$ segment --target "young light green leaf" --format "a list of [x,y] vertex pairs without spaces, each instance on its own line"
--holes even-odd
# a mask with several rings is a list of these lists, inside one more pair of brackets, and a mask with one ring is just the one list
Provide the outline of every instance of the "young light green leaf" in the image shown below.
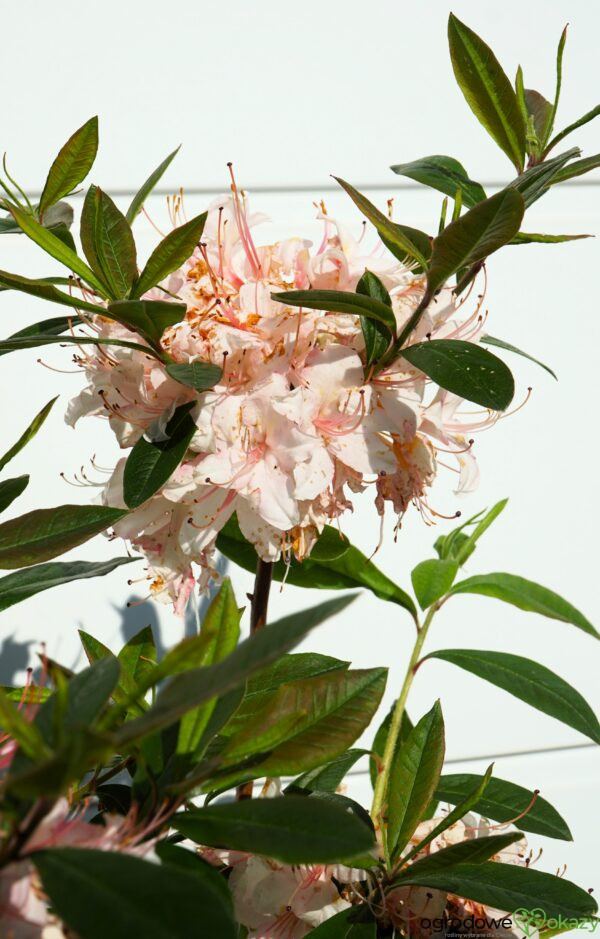
[[148,499],[169,479],[181,462],[197,429],[196,425],[189,413],[194,403],[179,405],[166,425],[165,432],[167,439],[163,441],[150,442],[142,436],[132,449],[125,465],[123,477],[123,498],[129,508],[136,508]]
[[[468,559],[479,539],[502,512],[508,503],[508,499],[503,499],[494,505],[477,523],[471,534],[468,537],[453,554],[460,566]],[[471,523],[467,522],[460,527],[459,531]]]
[[78,256],[74,251],[52,232],[41,225],[29,214],[16,206],[11,206],[10,210],[15,220],[26,235],[53,257],[85,281],[102,297],[106,297],[106,289],[103,283],[85,263]]
[[525,127],[515,93],[509,80],[491,49],[482,39],[451,13],[448,23],[448,35],[452,65],[456,79],[470,108],[480,122],[520,172],[523,167],[525,151]]
[[[389,729],[393,716],[396,705],[394,700],[388,713],[378,728],[374,738],[371,750],[372,755],[370,760],[369,769],[371,783],[374,789],[381,766],[386,744],[389,733]],[[404,709],[402,716],[400,730],[397,740],[396,749],[399,750],[404,744],[409,735],[413,729],[413,723]]]
[[121,323],[147,340],[156,350],[161,351],[160,342],[165,329],[180,322],[184,319],[186,310],[185,304],[168,301],[132,300],[122,300],[109,303],[106,314]]
[[200,392],[204,391],[212,387],[219,382],[222,376],[223,372],[221,368],[209,362],[198,361],[187,363],[183,363],[167,364],[166,370],[170,377],[184,385],[191,387]]
[[539,145],[543,145],[547,133],[547,129],[552,116],[552,105],[541,93],[533,89],[524,89],[524,96],[527,113],[533,124],[533,128]]
[[[368,589],[380,599],[395,603],[404,608],[416,620],[417,612],[413,601],[410,596],[384,574],[364,555],[331,526],[326,526],[314,547],[311,555],[300,563],[292,559],[288,568],[282,560],[273,564],[273,580],[280,582],[285,582],[302,587],[333,590],[353,589],[359,587]],[[217,537],[217,547],[226,556],[245,569],[254,573],[257,562],[257,555],[253,546],[242,536],[236,517],[232,516]]]
[[556,173],[550,181],[549,185],[554,185],[585,174],[594,169],[600,167],[600,153],[592,156],[578,160],[566,166]]
[[480,341],[485,344],[494,346],[521,356],[533,362],[549,373],[556,380],[558,380],[556,373],[551,368],[527,353],[513,345],[495,337],[488,335],[484,335],[480,337]]
[[374,226],[386,246],[396,258],[404,262],[412,260],[416,261],[423,270],[427,269],[427,264],[431,251],[431,241],[428,235],[419,230],[393,222],[371,203],[366,197],[344,180],[334,176],[334,178],[350,197],[357,207]]
[[121,667],[122,678],[130,680],[132,684],[137,686],[155,667],[158,655],[151,626],[145,626],[130,638],[120,651],[117,657]]
[[543,143],[545,149],[543,155],[545,157],[550,148],[546,143],[553,129],[561,93],[562,79],[562,63],[567,36],[567,26],[565,26],[561,34],[557,48],[556,65],[556,83],[554,100],[552,104],[552,108],[548,120],[545,136]]
[[450,560],[432,559],[421,562],[412,570],[411,577],[414,590],[422,610],[429,608],[449,591],[458,571],[458,565],[456,561]]
[[52,399],[41,409],[21,436],[17,441],[0,459],[0,471],[33,439],[44,423],[52,408],[58,396]]
[[439,780],[445,753],[444,723],[439,700],[416,725],[403,745],[397,749],[392,763],[387,800],[387,840],[389,857],[393,860],[398,857],[411,837],[432,798]]
[[235,803],[212,805],[178,814],[172,819],[173,827],[199,844],[224,846],[239,851],[248,851],[274,858],[288,864],[323,863],[338,861],[370,851],[374,846],[373,832],[354,815],[332,802],[293,795],[278,798],[245,800]]
[[12,502],[20,496],[26,488],[30,479],[30,475],[21,475],[21,476],[5,480],[0,482],[0,512],[2,512],[12,504]]
[[391,307],[377,299],[358,293],[329,290],[320,290],[312,289],[307,291],[291,290],[271,294],[273,299],[287,306],[295,306],[327,312],[337,312],[371,318],[386,327],[391,335],[396,330],[396,319]]
[[154,250],[133,288],[132,297],[140,297],[163,280],[171,273],[178,268],[190,257],[200,241],[207,216],[205,212],[176,228],[166,236]]
[[98,314],[105,314],[104,306],[90,303],[85,300],[59,290],[52,284],[47,281],[39,279],[31,279],[4,271],[0,271],[0,285],[6,289],[13,289],[48,301]]
[[434,239],[430,264],[427,276],[428,290],[432,295],[457,271],[470,268],[512,240],[518,232],[524,214],[525,204],[521,193],[513,188],[507,188],[479,203],[458,219],[450,224]]
[[127,297],[132,285],[138,274],[136,248],[130,226],[127,220],[107,194],[96,186],[91,186],[86,196],[81,217],[81,240],[86,257],[92,268],[105,285],[109,296],[116,301]]
[[122,565],[131,563],[140,559],[135,557],[123,557],[101,562],[74,561],[70,562],[53,562],[46,564],[35,565],[0,578],[0,612],[44,590],[77,580],[106,575]]
[[238,929],[232,918],[230,904],[208,879],[202,879],[196,871],[189,871],[168,863],[159,865],[128,854],[79,848],[62,847],[36,853],[33,858],[45,892],[57,914],[79,935],[88,939],[129,939],[141,933],[147,939],[188,939],[198,933],[200,909],[203,931],[208,935],[225,939],[238,939]]
[[591,234],[552,234],[534,233],[519,231],[509,244],[513,245],[537,243],[550,244],[561,243],[593,237]]
[[104,531],[126,514],[125,510],[96,505],[64,505],[52,508],[35,510],[0,525],[0,569],[27,567],[42,561],[48,560],[88,540],[95,535]]
[[239,686],[253,673],[273,662],[297,645],[309,631],[329,617],[341,612],[356,598],[352,595],[330,600],[297,614],[292,614],[265,628],[243,642],[228,656],[220,662],[204,668],[195,668],[177,675],[159,694],[156,702],[143,717],[127,723],[117,733],[117,742],[123,744],[173,723],[187,712],[205,701]]
[[89,120],[73,134],[60,150],[49,171],[39,203],[39,211],[41,220],[47,209],[55,204],[63,197],[67,195],[81,183],[89,173],[96,156],[98,145],[98,119],[96,115]]
[[147,198],[152,192],[179,151],[180,145],[166,157],[150,175],[140,188],[134,197],[126,213],[126,219],[131,225],[139,213],[140,213]]
[[[553,807],[537,793],[515,784],[493,776],[488,782],[482,797],[472,805],[472,811],[501,823],[507,823],[518,817],[519,827],[526,831],[552,838],[572,841],[572,835],[565,821]],[[451,774],[440,777],[435,795],[438,800],[455,805],[462,803],[482,782],[484,777],[472,774]]]
[[405,176],[422,184],[429,186],[454,198],[458,189],[461,191],[463,204],[469,208],[486,199],[486,194],[481,184],[470,179],[465,169],[459,161],[451,157],[443,155],[432,155],[407,163],[394,165],[390,168],[397,174]]
[[547,149],[548,151],[552,149],[563,139],[575,130],[591,121],[600,114],[600,105],[597,105],[577,120],[566,127],[553,138],[548,145]]
[[[390,342],[390,328],[379,321],[366,316],[361,316],[360,319],[362,332],[365,344],[365,365],[367,369],[372,364],[376,362],[385,354]],[[356,292],[372,298],[392,308],[391,300],[388,292],[379,278],[367,269],[356,285]]]
[[452,663],[503,689],[533,707],[551,716],[584,734],[595,742],[600,744],[600,725],[594,713],[578,691],[553,672],[538,663],[523,657],[505,653],[482,650],[454,649],[431,652],[426,658],[435,658]]
[[488,861],[474,864],[463,863],[437,871],[430,870],[420,876],[415,864],[402,875],[402,884],[428,887],[451,893],[500,910],[531,910],[541,907],[548,918],[555,918],[561,915],[575,917],[588,916],[597,912],[597,905],[591,895],[568,880],[527,867]]
[[451,595],[466,593],[478,594],[496,598],[513,605],[522,610],[532,612],[573,625],[596,638],[600,638],[600,634],[581,612],[553,591],[525,578],[506,573],[491,573],[471,577],[454,585],[450,591]]
[[435,383],[459,396],[495,411],[504,411],[511,403],[515,389],[513,375],[503,361],[477,344],[467,342],[460,340],[431,340],[401,349],[402,356],[411,364],[433,379]]

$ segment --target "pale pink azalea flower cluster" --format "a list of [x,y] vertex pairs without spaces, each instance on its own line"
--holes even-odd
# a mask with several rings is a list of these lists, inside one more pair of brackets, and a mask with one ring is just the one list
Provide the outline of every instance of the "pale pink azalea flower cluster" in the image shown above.
[[[183,611],[197,579],[191,564],[200,565],[200,587],[212,577],[216,535],[235,511],[241,530],[263,560],[307,556],[324,526],[352,510],[352,497],[372,486],[378,514],[390,503],[399,520],[412,502],[429,519],[433,513],[426,496],[439,466],[454,455],[458,477],[457,492],[475,487],[478,471],[466,436],[495,419],[492,413],[466,420],[456,414],[463,401],[445,390],[431,391],[429,379],[401,358],[377,374],[364,368],[364,342],[358,316],[288,307],[270,296],[288,289],[329,289],[353,291],[366,270],[376,273],[390,293],[399,330],[424,296],[424,281],[392,257],[380,244],[369,254],[345,227],[321,213],[325,236],[316,250],[299,237],[257,247],[251,229],[265,218],[248,213],[245,199],[234,186],[232,195],[214,201],[210,208],[201,244],[187,262],[162,285],[188,307],[184,321],[165,331],[161,344],[176,362],[209,361],[223,368],[223,376],[213,390],[199,393],[171,379],[157,359],[125,348],[101,346],[80,356],[89,384],[70,404],[66,420],[73,425],[84,414],[107,416],[122,449],[131,447],[141,436],[159,433],[177,406],[193,400],[197,430],[184,461],[160,491],[116,525],[115,532],[147,556],[153,595]],[[468,315],[447,289],[440,293],[411,337],[411,343],[432,338],[461,338],[476,342],[482,330],[481,297]],[[112,320],[97,315],[91,325],[101,336],[139,340],[138,336]],[[123,458],[105,489],[104,503],[123,507]],[[166,299],[158,287],[147,298]]]

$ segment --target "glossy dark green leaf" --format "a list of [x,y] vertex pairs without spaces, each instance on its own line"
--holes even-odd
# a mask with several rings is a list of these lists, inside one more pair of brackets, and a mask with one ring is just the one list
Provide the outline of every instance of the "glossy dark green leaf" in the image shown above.
[[145,181],[134,197],[126,213],[127,220],[131,225],[139,213],[140,213],[147,198],[152,192],[179,151],[180,147],[178,147],[168,155],[150,175]]
[[142,436],[132,449],[125,465],[123,477],[123,499],[130,508],[136,508],[148,499],[169,479],[181,462],[197,429],[196,425],[189,413],[193,403],[178,406],[166,426],[165,433],[168,439],[151,443]]
[[307,939],[377,939],[377,924],[365,906],[353,906],[338,913],[321,924],[307,934]]
[[444,723],[439,700],[428,713],[418,722],[405,741],[396,751],[391,769],[387,796],[387,841],[389,857],[393,859],[399,855],[413,834],[433,796],[440,777],[445,751]]
[[50,255],[84,280],[101,296],[105,296],[105,288],[102,282],[77,254],[49,230],[40,225],[30,214],[15,206],[11,206],[11,213],[24,233]]
[[[52,284],[40,279],[31,279],[4,271],[0,271],[0,286],[28,294],[49,301],[78,309],[83,309],[95,313],[103,314],[105,310],[102,306],[90,303],[82,299],[59,290]],[[75,315],[73,320],[77,322]]]
[[477,864],[464,863],[437,871],[430,871],[420,876],[416,867],[402,876],[402,883],[429,887],[465,897],[495,909],[511,911],[521,908],[528,910],[542,908],[547,917],[570,916],[584,916],[596,913],[597,904],[589,893],[565,879],[527,867],[487,861]]
[[226,878],[214,865],[205,860],[198,854],[178,845],[163,840],[156,844],[154,851],[162,863],[193,873],[203,881],[208,883],[220,897],[226,908],[233,914],[233,898],[228,886]]
[[544,666],[527,658],[506,653],[482,650],[455,649],[451,650],[439,650],[431,653],[425,658],[435,658],[452,663],[503,689],[533,707],[559,720],[600,744],[600,725],[592,710],[577,690]]
[[221,368],[209,362],[195,361],[196,362],[169,364],[166,366],[166,370],[170,377],[184,385],[194,388],[197,391],[201,392],[211,388],[220,381],[223,373]]
[[434,239],[430,264],[427,276],[428,290],[432,293],[436,291],[456,272],[472,266],[486,258],[505,244],[509,243],[519,231],[525,206],[522,194],[515,189],[508,188],[479,203],[458,219],[450,224]]
[[205,212],[176,228],[166,236],[152,253],[133,288],[132,296],[139,297],[158,284],[179,267],[192,255],[194,250],[199,244],[207,217]]
[[185,304],[168,301],[130,300],[123,300],[109,303],[107,314],[144,338],[155,348],[160,350],[160,341],[165,329],[184,320],[186,309]]
[[128,854],[77,848],[57,848],[37,853],[33,859],[54,911],[83,939],[129,939],[142,933],[146,939],[187,939],[198,934],[199,926],[206,935],[221,939],[237,939],[238,931],[231,915],[230,905],[210,880],[173,864],[156,864]]
[[28,427],[17,441],[0,459],[0,470],[2,470],[35,436],[44,423],[50,412],[58,396],[47,402],[41,410],[36,415]]
[[91,186],[85,198],[81,218],[81,240],[85,255],[91,267],[106,286],[108,294],[112,299],[119,300],[128,296],[131,287],[138,274],[136,247],[129,223],[108,195],[96,186]]
[[472,207],[479,202],[485,200],[486,194],[481,184],[470,179],[465,169],[459,161],[451,157],[443,155],[432,155],[407,163],[392,165],[391,170],[399,175],[405,176],[422,184],[429,186],[454,198],[458,189],[461,191],[463,204],[468,207]]
[[395,884],[402,884],[404,876],[410,877],[416,875],[422,877],[429,873],[453,867],[457,864],[466,863],[473,864],[487,861],[506,848],[523,838],[521,831],[510,831],[506,833],[482,837],[476,837],[440,850],[434,851],[426,857],[412,863],[405,872],[401,871],[395,880]]
[[365,196],[341,178],[334,177],[339,184],[351,198],[357,207],[374,226],[387,247],[395,257],[403,262],[416,261],[422,270],[427,269],[427,264],[431,251],[431,240],[427,234],[419,230],[393,222],[370,202]]
[[408,362],[428,375],[435,383],[461,397],[494,411],[504,411],[510,404],[513,398],[515,389],[513,375],[503,361],[479,345],[459,340],[431,340],[407,347],[402,350],[402,355]]
[[300,775],[290,783],[292,787],[302,788],[324,792],[335,792],[343,781],[350,769],[363,757],[367,755],[369,751],[351,748],[335,759]]
[[331,802],[291,795],[277,798],[244,800],[240,802],[209,806],[176,815],[172,820],[173,827],[199,844],[219,846],[268,856],[289,864],[334,862],[370,851],[374,846],[373,832],[354,815]]
[[100,505],[63,505],[51,508],[35,510],[0,525],[0,568],[6,569],[30,566],[39,562],[49,560],[86,541],[109,528],[127,513],[123,510]]
[[536,583],[515,575],[504,573],[491,573],[471,577],[454,585],[450,591],[452,595],[464,593],[478,594],[496,598],[517,607],[522,610],[532,612],[573,625],[596,638],[600,636],[594,627],[581,612],[555,592]]
[[390,306],[377,299],[358,293],[329,290],[318,290],[312,289],[307,291],[292,290],[271,294],[272,298],[288,306],[295,306],[327,312],[337,312],[371,318],[386,327],[389,333],[395,332],[396,326],[395,316]]
[[[362,332],[365,344],[365,363],[367,367],[376,362],[385,354],[390,342],[390,330],[387,325],[369,317],[361,316],[360,319]],[[356,287],[356,292],[370,297],[391,307],[391,301],[388,291],[376,275],[367,270],[360,279]]]
[[[472,806],[472,810],[485,817],[501,823],[507,823],[518,817],[518,825],[523,830],[552,838],[571,841],[572,836],[567,824],[550,803],[530,790],[511,782],[493,776],[489,781],[481,798]],[[456,805],[463,801],[471,791],[481,784],[483,777],[473,774],[450,774],[441,776],[435,794],[440,801]]]
[[243,642],[226,658],[217,664],[202,668],[195,668],[178,675],[159,693],[157,700],[144,717],[127,723],[117,734],[118,740],[123,744],[155,730],[172,724],[188,711],[217,695],[221,695],[243,683],[251,674],[275,661],[298,644],[307,633],[326,619],[342,611],[356,598],[351,595],[327,601],[296,614],[292,614],[265,628]]
[[549,244],[556,244],[589,238],[594,236],[590,234],[553,234],[533,233],[520,231],[513,239],[510,243],[511,245],[538,243]]
[[[325,527],[310,556],[300,563],[292,559],[289,570],[281,560],[273,565],[273,578],[277,581],[284,581],[297,586],[324,589],[351,589],[359,587],[368,589],[380,599],[395,603],[407,610],[413,618],[417,618],[417,611],[410,596],[378,569],[371,561],[330,526]],[[255,573],[257,556],[252,545],[243,537],[234,515],[222,529],[217,539],[217,547],[226,556],[245,569]]]
[[46,564],[36,565],[0,578],[0,610],[6,609],[44,590],[77,580],[106,575],[122,565],[131,563],[140,559],[133,557],[123,557],[100,562],[73,561],[69,562],[53,562]]
[[469,106],[477,118],[519,171],[522,169],[525,152],[525,128],[515,93],[509,80],[491,49],[481,38],[451,13],[448,24],[448,35],[452,65],[456,79]]
[[79,185],[89,173],[96,156],[98,145],[98,119],[95,115],[73,134],[60,150],[49,171],[40,200],[39,207],[40,217],[44,214],[49,207],[55,204]]
[[[2,512],[11,505],[11,503],[23,493],[29,483],[30,475],[21,475],[21,476],[5,480],[0,482],[0,512]],[[1,580],[0,582],[0,592],[1,590]]]
[[[33,336],[44,337],[48,336],[51,337],[57,336],[72,328],[73,317],[55,317],[31,325],[11,335],[7,341],[24,339],[24,340]],[[7,354],[8,350],[0,351],[0,355]]]
[[521,356],[537,364],[555,378],[555,380],[558,380],[556,373],[551,368],[532,356],[515,346],[500,339],[488,335],[480,336],[480,341],[486,345],[491,345]]
[[47,345],[61,344],[109,346],[117,346],[131,349],[145,354],[162,362],[161,353],[149,346],[145,346],[139,343],[116,339],[82,335],[56,335],[46,332],[39,335],[27,333],[20,336],[16,335],[0,342],[0,355],[31,348]]
[[413,569],[411,576],[414,591],[422,610],[427,609],[446,594],[450,589],[458,571],[458,563],[452,560],[431,559],[422,562]]
[[592,156],[575,161],[564,167],[554,175],[549,184],[554,185],[585,174],[596,168],[600,167],[600,153]]

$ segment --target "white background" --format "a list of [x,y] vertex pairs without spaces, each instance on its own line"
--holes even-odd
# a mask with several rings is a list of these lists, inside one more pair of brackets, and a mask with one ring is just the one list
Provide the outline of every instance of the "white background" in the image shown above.
[[[332,188],[329,173],[344,176],[381,203],[394,194],[396,219],[431,231],[436,226],[439,197],[415,191],[389,172],[387,166],[431,153],[451,153],[490,188],[510,178],[511,166],[471,115],[453,81],[445,39],[447,4],[305,0],[302,5],[234,0],[227,3],[141,0],[48,4],[23,0],[3,7],[3,107],[0,148],[9,152],[9,167],[23,185],[38,192],[52,156],[72,131],[95,112],[101,117],[101,149],[92,177],[124,205],[151,169],[181,141],[185,145],[164,180],[165,189],[185,186],[189,213],[203,208],[212,193],[226,188],[226,160],[234,160],[240,182],[254,194],[253,203],[274,219],[264,239],[288,233],[319,237],[312,200],[325,197],[329,212],[360,224],[348,201]],[[489,264],[489,330],[556,367],[559,385],[532,364],[510,357],[518,382],[517,402],[534,386],[528,406],[476,439],[482,479],[478,493],[459,499],[452,495],[452,475],[442,470],[431,501],[438,511],[472,513],[508,495],[511,503],[470,560],[468,574],[505,570],[535,579],[559,591],[597,622],[597,352],[599,339],[597,292],[598,246],[592,239],[565,245],[507,248]],[[498,775],[542,790],[571,823],[576,844],[545,843],[545,869],[569,862],[567,876],[600,890],[595,845],[599,827],[593,815],[600,778],[598,755],[579,734],[447,664],[431,662],[419,672],[409,710],[417,718],[441,695],[448,731],[448,754],[452,771],[480,772],[495,755]],[[556,43],[566,19],[570,21],[559,128],[596,104],[599,7],[586,0],[489,3],[456,0],[452,10],[490,42],[510,75],[522,62],[527,83],[552,97]],[[3,451],[48,398],[61,395],[43,432],[11,466],[11,475],[31,471],[32,481],[13,513],[64,502],[86,502],[95,493],[67,487],[57,474],[71,474],[94,453],[106,467],[116,461],[116,448],[103,421],[85,420],[74,433],[62,420],[67,399],[81,387],[80,377],[53,373],[37,364],[35,350],[6,357],[0,365]],[[38,596],[2,614],[2,681],[22,670],[39,641],[68,666],[77,663],[76,628],[83,627],[114,647],[149,621],[165,645],[188,629],[165,608],[147,603],[125,611],[134,564],[101,580],[87,581]],[[429,647],[491,648],[529,656],[556,670],[599,709],[598,660],[595,640],[574,629],[482,598],[458,597],[441,613]],[[363,594],[346,615],[319,628],[304,647],[350,659],[357,666],[390,665],[390,677],[382,714],[395,695],[412,642],[411,621],[401,610]],[[530,210],[525,228],[538,231],[598,233],[600,227],[597,183],[575,184],[547,196]],[[431,554],[431,544],[449,522],[429,531],[415,514],[408,516],[396,545],[389,535],[375,562],[407,588],[412,565]],[[21,236],[1,237],[0,267],[36,277],[58,269]],[[33,299],[1,294],[4,335],[56,312]],[[378,524],[373,507],[363,502],[345,530],[368,554],[376,544]],[[289,586],[272,598],[273,616],[324,599]],[[71,554],[84,559],[114,556],[115,548],[99,538]],[[589,154],[599,151],[599,125],[590,124],[573,138]],[[141,254],[152,249],[154,234],[142,219],[136,230]],[[68,350],[44,351],[44,362],[69,370]],[[157,222],[165,222],[164,199],[159,194],[148,205]],[[251,579],[234,573],[240,603]],[[366,780],[358,774],[353,786],[368,799]]]

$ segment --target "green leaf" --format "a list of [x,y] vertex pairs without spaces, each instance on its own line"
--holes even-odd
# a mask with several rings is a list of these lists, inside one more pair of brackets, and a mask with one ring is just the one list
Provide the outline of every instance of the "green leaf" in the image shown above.
[[158,656],[151,626],[145,626],[127,641],[118,654],[117,658],[121,666],[122,677],[130,680],[133,685],[137,685],[147,675],[154,669]]
[[401,871],[393,885],[401,885],[405,875],[409,877],[416,875],[422,877],[431,872],[435,873],[462,863],[480,863],[488,860],[512,844],[522,839],[524,835],[519,831],[511,831],[506,833],[484,837],[476,837],[440,850],[434,851],[426,857],[413,863],[405,872]]
[[[553,129],[559,102],[562,83],[562,63],[567,36],[567,26],[565,26],[561,34],[557,48],[556,65],[556,78],[555,95],[548,121],[543,143],[545,145]],[[544,155],[551,149],[547,145]]]
[[429,608],[450,590],[458,571],[458,563],[452,560],[430,559],[422,562],[415,567],[411,574],[413,588],[422,610]]
[[10,206],[11,213],[25,234],[53,257],[89,284],[97,292],[103,297],[106,295],[105,287],[90,268],[83,262],[73,250],[63,243],[61,239],[38,223],[30,214],[15,206]]
[[108,561],[96,562],[75,561],[69,562],[58,562],[36,565],[0,578],[0,611],[9,607],[47,589],[77,580],[106,575],[122,565],[141,559],[133,557],[122,557],[112,559]]
[[[34,760],[42,760],[50,753],[39,730],[11,700],[4,690],[0,690],[0,726],[4,732],[14,739],[27,758]],[[27,693],[26,700],[31,701],[31,697]],[[15,703],[18,705],[22,695]],[[37,697],[32,699],[38,701]]]
[[11,505],[13,501],[21,495],[29,483],[30,475],[21,475],[21,476],[13,478],[0,482],[0,512],[2,512]]
[[560,141],[575,130],[591,121],[600,114],[600,105],[597,105],[577,120],[566,127],[553,138],[548,145],[547,149],[550,150],[554,148]]
[[[33,324],[13,334],[9,337],[8,342],[12,340],[25,340],[33,336],[37,336],[41,338],[57,336],[66,331],[71,329],[73,320],[72,317],[56,317]],[[11,349],[2,349],[0,344],[0,355],[4,355],[11,351],[18,351]]]
[[348,908],[331,917],[307,934],[307,939],[377,939],[377,925],[363,905]]
[[552,105],[542,94],[533,89],[524,89],[524,97],[528,115],[531,117],[536,136],[540,144],[544,142],[552,112]]
[[393,222],[370,202],[366,197],[344,180],[334,176],[334,178],[350,197],[361,212],[374,226],[385,245],[396,258],[404,263],[412,261],[416,261],[423,270],[427,269],[427,262],[431,252],[431,241],[428,235],[419,230]]
[[573,625],[596,638],[600,636],[592,624],[578,610],[556,593],[534,582],[518,576],[505,573],[491,573],[471,577],[454,585],[449,593],[453,595],[464,593],[478,594],[496,598],[517,607],[522,610],[532,612]]
[[529,168],[508,185],[506,192],[514,189],[520,192],[523,198],[525,207],[528,207],[544,194],[560,172],[569,161],[580,155],[581,151],[577,148],[571,148],[570,150],[550,160],[535,165]]
[[505,411],[513,399],[515,389],[513,376],[503,361],[479,345],[459,340],[430,340],[401,349],[401,355],[412,365],[425,373],[438,385],[459,396],[494,411]]
[[166,370],[170,377],[184,385],[194,388],[197,391],[201,392],[211,388],[220,381],[223,373],[221,368],[209,362],[198,361],[187,363],[167,364]]
[[105,506],[93,505],[63,505],[51,508],[35,510],[0,525],[0,569],[27,567],[42,561],[48,560],[75,547],[107,529],[126,514],[124,510]]
[[[519,826],[523,830],[552,838],[573,841],[568,825],[551,804],[535,793],[514,783],[493,776],[489,781],[481,798],[472,806],[472,810],[485,817],[501,823],[508,823],[517,818]],[[457,805],[482,782],[483,777],[472,774],[451,774],[440,777],[435,796],[441,801]]]
[[132,285],[138,274],[136,248],[129,222],[116,206],[110,197],[97,186],[91,186],[85,198],[81,218],[81,240],[85,255],[92,268],[105,285],[110,298],[117,300],[127,297]]
[[[289,570],[281,560],[273,565],[273,579],[302,587],[340,590],[360,587],[368,589],[380,599],[395,603],[404,608],[416,621],[417,613],[414,603],[408,594],[393,582],[332,526],[326,526],[309,556],[300,563],[292,559]],[[254,573],[258,558],[253,547],[242,535],[236,517],[232,515],[217,537],[217,547],[227,557],[243,568]]]
[[90,119],[72,135],[59,152],[52,165],[48,174],[39,204],[39,212],[41,217],[48,208],[56,203],[63,197],[67,195],[81,183],[88,174],[94,162],[98,146],[98,119],[96,115]]
[[166,236],[152,253],[148,261],[133,288],[132,296],[139,297],[158,284],[190,258],[200,241],[207,216],[205,212],[175,229]]
[[549,184],[554,185],[585,174],[594,169],[600,167],[600,153],[592,156],[578,160],[564,167],[554,175]]
[[24,349],[35,348],[40,346],[56,344],[66,344],[83,345],[88,344],[100,346],[105,345],[129,348],[145,354],[162,362],[162,354],[151,347],[134,342],[123,340],[82,335],[54,335],[45,333],[40,335],[25,334],[20,337],[12,337],[6,340],[0,341],[0,355]]
[[420,876],[416,864],[402,876],[402,883],[429,887],[470,899],[498,910],[510,910],[542,908],[548,918],[563,916],[582,916],[595,913],[597,909],[596,903],[589,893],[566,880],[528,867],[492,862],[484,862],[477,864],[459,864],[451,868],[427,872]]
[[185,304],[168,301],[130,300],[123,300],[110,303],[106,314],[146,339],[152,346],[160,351],[160,341],[165,330],[171,326],[181,322],[185,317],[186,308]]
[[222,873],[214,866],[195,853],[187,849],[163,840],[157,843],[154,850],[162,863],[192,872],[203,881],[208,883],[220,897],[227,909],[233,914],[233,899],[226,880]]
[[454,198],[458,189],[461,191],[463,204],[469,208],[486,199],[486,194],[481,184],[470,179],[465,169],[459,161],[451,157],[443,155],[432,155],[407,163],[393,165],[391,168],[394,173],[405,176],[422,184],[429,186]]
[[292,795],[278,798],[245,800],[235,803],[212,805],[178,814],[172,820],[173,827],[199,844],[220,846],[267,856],[289,864],[333,862],[368,852],[375,846],[372,831],[354,815],[331,802]]
[[273,299],[287,306],[295,306],[327,312],[336,312],[366,317],[374,320],[387,328],[390,334],[396,331],[396,319],[391,307],[377,299],[357,293],[329,290],[318,290],[312,289],[303,291],[299,290],[288,290],[283,292],[270,294]]
[[[396,705],[394,700],[388,713],[377,730],[371,749],[372,756],[370,760],[369,770],[371,782],[374,789],[376,783],[380,765],[383,757],[391,723]],[[398,749],[403,746],[409,735],[413,729],[413,724],[405,710],[402,715],[401,724],[396,746]],[[379,758],[379,762],[374,757]]]
[[188,403],[179,406],[167,423],[165,432],[168,439],[164,441],[150,442],[142,436],[132,449],[125,465],[123,477],[123,499],[130,508],[136,508],[152,496],[172,475],[183,459],[197,427],[190,414],[193,403]]
[[509,80],[491,49],[483,40],[451,13],[448,23],[448,35],[452,65],[456,79],[469,106],[477,118],[519,171],[522,170],[525,151],[525,127],[515,93]]
[[126,743],[162,727],[172,724],[188,711],[217,695],[222,695],[241,684],[254,672],[275,661],[298,644],[309,631],[329,617],[341,612],[354,600],[354,596],[346,596],[327,601],[296,614],[292,614],[265,628],[243,642],[221,662],[204,668],[195,668],[176,676],[159,694],[156,702],[143,717],[129,722],[117,732],[117,740],[121,743]]
[[105,315],[105,310],[102,306],[90,303],[82,299],[60,291],[52,284],[40,279],[31,279],[4,271],[0,271],[0,285],[6,289],[13,289],[48,301],[78,309],[83,309],[98,314]]
[[512,352],[525,358],[533,362],[549,373],[553,377],[558,380],[556,373],[549,367],[537,359],[513,345],[504,341],[488,335],[483,335],[480,339],[481,342],[487,345],[491,345]]
[[441,773],[445,750],[444,724],[440,704],[438,700],[431,710],[421,719],[410,733],[404,744],[397,749],[392,763],[387,800],[387,840],[389,857],[393,860],[400,854],[413,834],[433,796]]
[[511,654],[481,650],[455,649],[451,650],[440,650],[430,653],[426,658],[435,658],[450,662],[503,689],[533,707],[559,720],[587,736],[595,742],[600,744],[600,724],[589,706],[577,690],[547,668],[532,660]]
[[140,188],[134,197],[127,211],[126,216],[127,220],[131,225],[142,209],[147,198],[152,192],[179,151],[180,145],[166,157],[150,175]]
[[44,406],[36,415],[28,427],[17,441],[0,459],[0,470],[2,470],[35,436],[44,423],[52,408],[58,396],[47,402]]
[[[365,344],[365,366],[367,367],[376,362],[385,354],[390,342],[390,330],[387,325],[362,315],[360,319],[362,332]],[[358,282],[356,292],[372,298],[389,306],[391,311],[392,306],[389,294],[385,287],[378,277],[367,269]]]
[[428,290],[432,294],[437,290],[455,273],[478,263],[512,240],[518,232],[524,214],[525,204],[521,193],[513,188],[507,188],[479,203],[458,219],[450,224],[434,239],[430,264],[427,276]]
[[237,763],[250,756],[268,754],[252,770],[253,777],[289,775],[318,767],[325,761],[343,755],[366,728],[378,707],[384,690],[387,676],[387,669],[376,668],[350,671],[340,670],[324,675],[283,684],[280,689],[265,696],[261,707],[252,714],[251,719],[230,738],[219,756],[228,763]]
[[564,234],[554,234],[533,233],[520,231],[509,244],[516,245],[520,244],[541,243],[548,244],[561,243],[593,237],[591,234],[578,234],[574,235]]
[[337,758],[300,775],[290,784],[291,788],[301,788],[323,792],[335,792],[343,781],[349,771],[359,759],[370,752],[362,749],[350,749]]
[[147,939],[187,939],[198,934],[199,926],[205,934],[223,939],[237,939],[238,931],[231,916],[230,904],[208,878],[171,864],[158,865],[128,854],[78,848],[56,848],[33,855],[33,859],[54,911],[83,939],[127,939],[142,934]]
[[[461,567],[473,551],[478,540],[485,532],[502,512],[508,503],[508,499],[503,499],[497,503],[478,521],[473,531],[466,540],[457,545],[456,551],[452,550],[452,557],[453,555]],[[475,518],[463,524],[459,529],[455,530],[459,532],[464,529],[466,525],[469,525],[479,517],[475,515]]]

